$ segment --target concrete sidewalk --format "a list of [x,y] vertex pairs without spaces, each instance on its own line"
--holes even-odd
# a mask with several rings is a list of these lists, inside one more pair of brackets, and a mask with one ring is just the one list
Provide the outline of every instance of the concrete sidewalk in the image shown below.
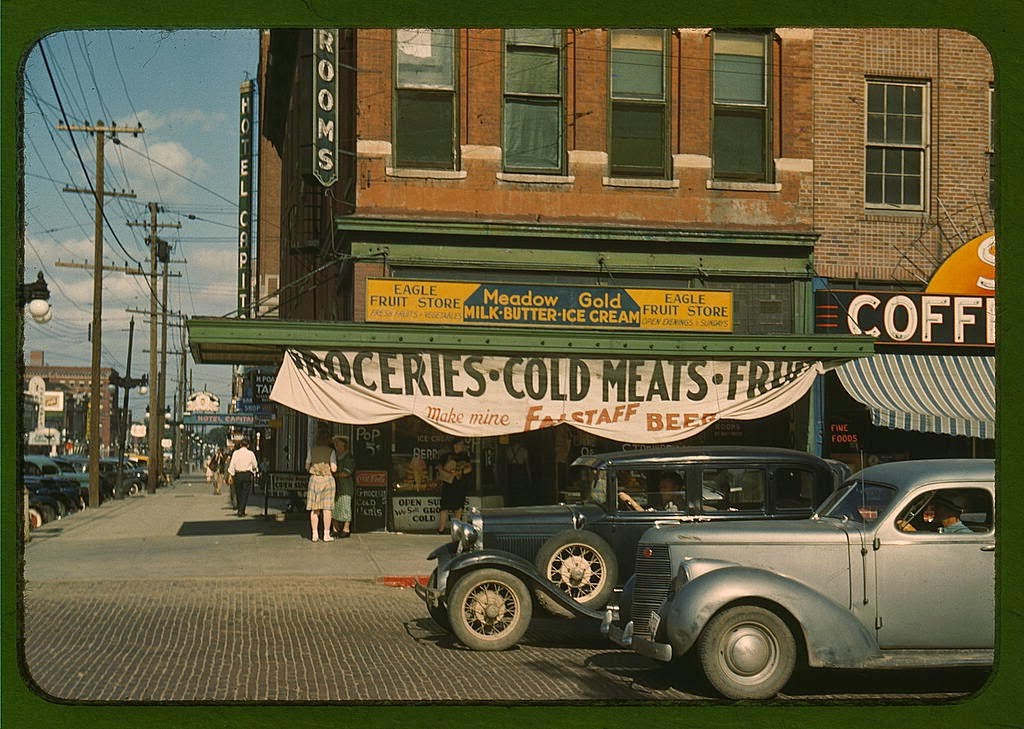
[[187,475],[154,494],[145,494],[109,502],[34,529],[25,550],[25,576],[29,590],[33,581],[64,580],[182,578],[301,575],[340,579],[371,579],[405,587],[429,574],[434,564],[425,558],[433,549],[447,541],[447,536],[384,532],[355,533],[349,538],[327,543],[310,541],[308,512],[287,515],[279,522],[275,508],[264,519],[262,496],[250,498],[246,517],[237,517],[231,510],[227,494],[215,495],[201,474]]

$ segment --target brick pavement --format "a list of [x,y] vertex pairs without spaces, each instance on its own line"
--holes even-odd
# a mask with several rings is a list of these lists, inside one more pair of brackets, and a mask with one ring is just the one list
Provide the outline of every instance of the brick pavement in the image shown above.
[[203,579],[42,583],[25,594],[25,667],[40,690],[57,699],[77,701],[217,701],[237,702],[572,701],[664,699],[664,693],[633,684],[632,670],[640,664],[650,670],[650,662],[615,648],[600,637],[594,626],[550,618],[537,621],[520,647],[501,653],[468,651],[433,623],[413,591],[367,582],[273,577],[266,579]]

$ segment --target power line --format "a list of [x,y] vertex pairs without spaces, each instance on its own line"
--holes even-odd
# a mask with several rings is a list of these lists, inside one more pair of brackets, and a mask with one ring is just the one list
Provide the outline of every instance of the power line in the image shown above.
[[[68,127],[69,135],[72,130],[66,114],[63,105],[54,77],[51,71],[49,62],[46,54],[44,45],[41,41],[39,47],[55,96],[60,107],[65,126]],[[91,189],[93,190],[93,194],[102,197],[103,191],[97,193],[87,170],[83,159],[72,134],[71,141],[77,157]],[[117,243],[126,256],[138,263],[124,247],[110,223],[103,214],[103,220],[109,230]]]

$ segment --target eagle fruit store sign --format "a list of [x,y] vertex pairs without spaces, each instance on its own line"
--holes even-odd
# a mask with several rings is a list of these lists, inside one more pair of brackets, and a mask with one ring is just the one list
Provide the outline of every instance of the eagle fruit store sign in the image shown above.
[[414,415],[442,431],[462,437],[491,436],[531,431],[565,423],[598,436],[624,442],[667,443],[692,436],[721,419],[755,420],[784,409],[802,397],[825,368],[822,362],[798,360],[603,359],[368,351],[316,351],[292,349],[287,351],[270,397],[273,401],[322,420],[366,425]]

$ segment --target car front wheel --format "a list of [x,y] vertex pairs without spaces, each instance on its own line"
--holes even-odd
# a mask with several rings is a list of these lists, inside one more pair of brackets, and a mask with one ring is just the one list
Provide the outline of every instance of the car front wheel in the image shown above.
[[[618,564],[613,550],[606,540],[591,532],[579,530],[567,530],[549,538],[541,547],[536,556],[535,565],[548,581],[578,603],[590,609],[600,609],[608,602],[618,581]],[[538,590],[537,595],[538,601],[544,609],[556,615],[572,617],[570,613]]]
[[728,699],[767,699],[776,695],[790,679],[796,664],[796,643],[786,623],[775,613],[761,607],[745,605],[726,609],[712,618],[705,627],[698,641],[698,654],[704,674],[713,688]]
[[453,634],[470,649],[483,651],[507,649],[518,643],[528,628],[532,615],[532,604],[529,592],[522,581],[510,573],[496,569],[478,569],[470,572],[459,578],[448,592],[448,616]]

